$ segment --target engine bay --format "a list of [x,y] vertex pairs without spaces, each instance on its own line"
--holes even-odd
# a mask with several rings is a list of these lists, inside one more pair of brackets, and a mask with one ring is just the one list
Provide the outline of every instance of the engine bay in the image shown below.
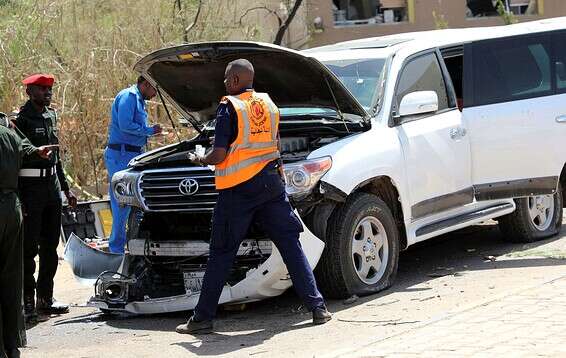
[[[207,151],[211,149],[214,137],[214,128],[207,128],[194,139],[146,153],[133,162],[133,170],[139,172],[138,190],[145,209],[135,208],[131,211],[127,227],[127,255],[120,276],[102,276],[97,284],[97,299],[123,306],[128,302],[182,295],[189,295],[200,290],[208,258],[211,229],[212,214],[218,193],[214,186],[214,174],[211,168],[199,167],[189,163],[186,155],[200,145]],[[354,133],[366,130],[365,126],[358,122],[345,122],[333,120],[295,118],[294,121],[282,121],[280,125],[280,152],[283,163],[296,163],[306,159],[311,152]],[[272,252],[272,243],[258,225],[252,225],[245,239],[241,244],[227,281],[227,285],[233,285],[241,281],[269,258]],[[198,192],[189,196],[179,193],[181,182],[189,179],[197,182]]]

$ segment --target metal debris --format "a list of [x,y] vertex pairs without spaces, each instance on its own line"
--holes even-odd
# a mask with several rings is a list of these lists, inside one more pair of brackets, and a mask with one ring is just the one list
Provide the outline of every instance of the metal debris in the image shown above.
[[359,298],[357,295],[352,295],[352,296],[348,298],[343,301],[343,304],[347,305],[355,303]]

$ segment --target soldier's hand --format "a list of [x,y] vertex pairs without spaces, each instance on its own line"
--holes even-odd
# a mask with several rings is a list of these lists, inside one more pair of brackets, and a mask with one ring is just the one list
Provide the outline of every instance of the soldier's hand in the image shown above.
[[39,147],[38,148],[38,152],[37,152],[40,157],[44,159],[49,159],[52,153],[51,146],[41,146]]
[[70,191],[66,190],[64,193],[67,199],[68,204],[73,208],[76,208],[77,204],[77,199],[75,195]]

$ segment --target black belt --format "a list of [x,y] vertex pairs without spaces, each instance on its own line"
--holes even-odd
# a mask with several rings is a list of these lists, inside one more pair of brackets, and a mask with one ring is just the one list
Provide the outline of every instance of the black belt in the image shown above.
[[143,148],[140,146],[135,146],[127,144],[107,144],[107,147],[114,150],[121,151],[123,148],[125,152],[126,151],[131,152],[136,152],[141,153]]

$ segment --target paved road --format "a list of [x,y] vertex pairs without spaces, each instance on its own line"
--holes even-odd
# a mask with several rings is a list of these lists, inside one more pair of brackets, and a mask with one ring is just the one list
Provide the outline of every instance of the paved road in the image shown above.
[[[533,355],[564,356],[566,309],[566,226],[561,236],[531,245],[506,244],[495,225],[482,225],[439,238],[413,248],[402,254],[397,282],[393,288],[377,295],[361,298],[350,304],[339,301],[329,301],[329,309],[335,313],[334,320],[323,326],[311,326],[309,313],[304,310],[292,291],[280,297],[249,305],[244,312],[220,312],[216,334],[200,336],[180,335],[173,332],[175,326],[186,318],[186,313],[143,317],[120,316],[111,318],[101,315],[91,308],[73,307],[71,314],[55,317],[28,330],[29,346],[24,352],[24,357],[145,357],[210,356],[251,357],[332,357],[421,356],[467,356],[477,353],[494,357],[501,353]],[[57,298],[81,304],[91,293],[90,288],[81,287],[72,279],[67,264],[62,261],[56,284]]]

